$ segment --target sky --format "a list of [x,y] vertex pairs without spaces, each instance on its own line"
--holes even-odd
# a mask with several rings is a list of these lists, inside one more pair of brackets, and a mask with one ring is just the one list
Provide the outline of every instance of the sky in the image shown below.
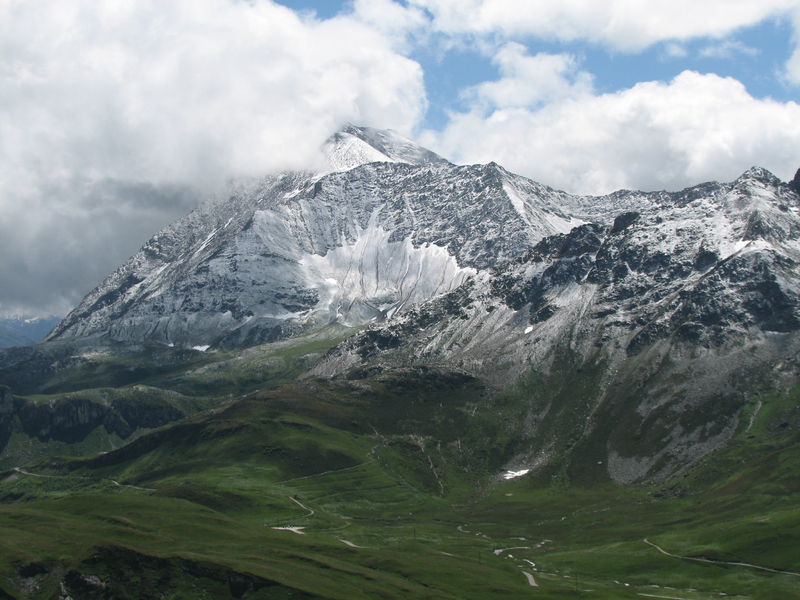
[[752,165],[764,166],[786,181],[800,164],[800,0],[254,0],[0,0],[0,316],[64,315],[158,230],[223,189],[229,179],[312,165],[325,138],[347,123],[394,129],[459,164],[495,161],[510,170],[571,193],[602,194],[618,189],[675,190],[708,180],[731,181]]

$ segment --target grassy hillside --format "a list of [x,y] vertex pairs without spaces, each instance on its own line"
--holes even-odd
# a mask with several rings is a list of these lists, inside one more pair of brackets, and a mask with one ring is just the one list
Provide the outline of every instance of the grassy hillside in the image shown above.
[[113,452],[80,459],[52,459],[0,474],[0,588],[11,597],[56,598],[64,590],[74,598],[654,598],[800,598],[800,544],[798,416],[800,389],[754,399],[734,443],[676,479],[657,487],[625,487],[599,482],[578,485],[563,478],[522,477],[506,481],[498,476],[516,446],[521,397],[492,395],[471,377],[431,369],[359,374],[353,379],[296,382],[227,399],[219,407],[144,435]]
[[137,384],[148,385],[195,395],[241,394],[255,389],[271,387],[292,380],[305,371],[325,352],[354,330],[336,324],[307,335],[242,350],[214,350],[204,351],[158,345],[129,345],[92,339],[82,342],[55,342],[3,351],[0,355],[0,384],[10,387],[14,393],[23,395],[54,394],[104,387],[123,387]]
[[78,347],[73,344],[58,343],[15,349],[0,354],[0,469],[23,465],[46,456],[57,455],[81,456],[113,450],[151,429],[190,414],[229,402],[244,393],[254,390],[267,390],[293,380],[350,330],[342,327],[332,327],[307,336],[239,351],[214,351],[206,352],[165,347],[118,346]]

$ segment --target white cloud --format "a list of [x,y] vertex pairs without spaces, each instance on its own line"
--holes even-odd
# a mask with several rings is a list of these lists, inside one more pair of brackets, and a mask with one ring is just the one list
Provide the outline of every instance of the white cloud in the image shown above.
[[512,42],[501,47],[493,58],[493,62],[498,66],[502,78],[496,81],[483,82],[464,91],[463,96],[485,107],[501,108],[524,107],[545,102],[550,102],[592,93],[592,77],[589,73],[579,70],[577,62],[573,56],[566,54],[554,54],[540,53],[530,57],[523,45]]
[[410,51],[410,38],[426,35],[430,22],[424,11],[417,7],[401,5],[392,0],[353,0],[352,13],[353,18],[373,28],[394,42],[400,50]]
[[302,20],[293,12],[268,1],[240,2],[229,0],[112,1],[68,0],[55,3],[35,1],[4,2],[0,9],[0,38],[3,44],[4,67],[2,76],[3,126],[16,142],[3,135],[2,153],[25,165],[46,161],[48,170],[58,168],[85,173],[87,167],[98,176],[162,178],[192,178],[208,172],[261,172],[271,168],[304,164],[330,131],[347,119],[410,131],[421,118],[425,106],[421,67],[393,51],[386,39],[352,18],[324,21]]
[[[789,177],[799,162],[798,105],[755,99],[735,80],[687,72],[669,83],[644,83],[615,94],[596,95],[590,74],[569,54],[527,54],[523,46],[507,40],[514,36],[595,42],[614,50],[635,51],[660,42],[667,56],[681,57],[687,40],[699,37],[720,38],[706,52],[734,54],[743,49],[723,38],[733,31],[769,18],[791,13],[800,32],[800,0],[608,0],[406,0],[354,0],[347,11],[327,21],[296,13],[269,0],[1,0],[0,5],[0,189],[0,313],[63,310],[128,255],[157,228],[188,210],[199,198],[187,192],[186,185],[205,189],[227,176],[307,166],[326,136],[345,121],[390,128],[412,135],[427,108],[422,68],[405,56],[427,39],[443,50],[463,43],[491,53],[501,77],[467,88],[462,98],[471,109],[454,115],[443,132],[427,132],[422,138],[447,156],[462,161],[496,161],[558,187],[595,192],[620,187],[678,187],[705,179],[733,177],[754,162]],[[798,50],[786,65],[786,80],[800,85],[800,54]]]
[[670,58],[684,58],[688,56],[688,52],[686,48],[681,44],[672,42],[665,44],[663,51],[663,56]]
[[[171,194],[160,194],[160,203],[147,209],[155,216],[124,223],[115,195],[95,194],[92,202],[105,203],[101,208],[88,206],[87,191],[103,182],[114,181],[209,185],[230,175],[261,174],[274,169],[307,166],[328,134],[347,121],[412,132],[425,112],[426,100],[421,66],[396,52],[395,41],[351,14],[324,21],[297,14],[268,0],[58,0],[5,0],[0,3],[0,187],[0,253],[8,265],[17,255],[33,281],[39,279],[41,304],[55,291],[34,263],[24,258],[38,253],[47,240],[59,240],[58,261],[76,279],[66,292],[72,302],[98,280],[86,276],[85,262],[100,259],[106,272],[136,247],[115,247],[99,256],[90,254],[106,235],[92,228],[95,213],[103,212],[102,226],[133,229],[128,243],[140,243],[159,219],[162,225],[187,208],[183,202],[170,203]],[[9,291],[0,295],[0,312],[8,312]],[[22,222],[37,238],[18,232]],[[16,284],[4,276],[3,286],[7,291]],[[70,218],[52,219],[62,213]]]
[[800,85],[800,46],[793,53],[787,62],[785,75],[789,83],[796,85]]
[[725,59],[729,59],[737,55],[754,57],[759,54],[760,50],[749,46],[739,41],[733,40],[726,40],[718,43],[706,45],[698,51],[698,55],[703,58]]
[[800,8],[793,14],[795,48],[792,54],[788,60],[785,67],[785,79],[791,84],[800,85]]
[[598,194],[621,188],[648,189],[675,189],[713,179],[733,179],[753,164],[763,166],[788,179],[800,164],[800,105],[753,98],[736,79],[685,71],[669,83],[645,82],[617,93],[577,97],[541,107],[498,107],[487,113],[483,107],[451,115],[451,120],[442,132],[424,132],[422,140],[435,150],[459,162],[484,162],[495,160],[511,170],[569,191]]
[[412,5],[425,8],[432,14],[435,29],[453,34],[473,33],[478,34],[528,35],[565,41],[584,40],[600,43],[612,48],[625,51],[636,51],[656,43],[669,40],[685,40],[698,37],[722,37],[741,27],[753,25],[769,17],[783,14],[800,7],[799,0],[654,0],[538,0],[534,2],[521,2],[517,0],[409,0]]

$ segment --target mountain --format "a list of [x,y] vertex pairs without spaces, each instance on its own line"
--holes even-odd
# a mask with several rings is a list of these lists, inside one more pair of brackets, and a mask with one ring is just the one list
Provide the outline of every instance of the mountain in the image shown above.
[[[475,276],[451,292],[417,306],[388,323],[372,326],[337,347],[313,370],[316,375],[331,376],[357,368],[437,364],[465,371],[501,387],[524,376],[530,384],[525,421],[528,447],[510,468],[518,470],[568,463],[575,478],[609,478],[624,483],[677,475],[707,454],[725,445],[739,428],[753,395],[795,383],[800,372],[800,199],[794,191],[763,169],[752,169],[731,184],[708,184],[673,194],[621,194],[625,208],[637,207],[639,211],[619,214],[610,224],[592,223],[546,239],[520,257]],[[594,201],[606,202],[612,199],[584,199],[583,215],[601,213]]]
[[606,196],[571,196],[508,172],[497,164],[456,166],[394,133],[350,126],[332,137],[323,150],[329,163],[316,172],[286,173],[236,183],[226,197],[209,202],[157,235],[86,298],[43,342],[0,352],[0,598],[443,598],[718,598],[798,598],[800,531],[800,364],[800,198],[797,180],[787,185],[763,169],[751,168],[733,183],[708,182],[679,192],[620,191]]
[[48,339],[160,344],[201,349],[246,347],[307,334],[334,326],[354,332],[310,371],[320,377],[346,376],[349,371],[434,365],[474,375],[498,389],[529,384],[521,447],[509,468],[526,470],[568,465],[573,477],[628,483],[677,475],[733,438],[749,400],[756,394],[797,380],[800,320],[800,197],[795,189],[761,168],[752,168],[732,183],[706,183],[676,193],[623,191],[604,196],[573,196],[508,172],[497,164],[457,166],[389,132],[350,127],[331,138],[325,148],[332,169],[321,173],[286,173],[240,184],[225,201],[207,204],[156,235],[61,322]]
[[0,348],[4,348],[18,346],[23,346],[35,343],[36,340],[12,328],[0,324]]
[[333,137],[326,148],[334,163],[350,165],[366,160],[384,159],[325,174],[288,173],[240,184],[225,201],[208,204],[155,235],[142,249],[81,302],[50,335],[48,340],[95,337],[132,342],[150,341],[183,346],[247,346],[287,337],[333,322],[357,327],[401,313],[408,307],[453,289],[475,273],[520,255],[548,235],[564,232],[582,221],[569,217],[562,207],[567,196],[510,174],[497,165],[455,166],[402,138],[368,129],[351,128]]
[[414,165],[451,165],[447,160],[392,131],[349,125],[329,138],[323,147],[323,153],[332,171],[345,171],[367,163],[378,162],[404,163]]
[[296,335],[333,322],[355,327],[401,315],[411,307],[456,289],[469,279],[491,277],[489,271],[528,254],[545,237],[566,233],[587,222],[609,226],[623,213],[635,213],[637,238],[625,246],[621,260],[609,256],[607,269],[630,269],[627,253],[645,254],[631,258],[634,273],[656,272],[668,279],[661,267],[673,268],[678,253],[681,264],[698,260],[697,273],[727,259],[747,241],[745,253],[774,251],[794,261],[797,222],[796,193],[763,170],[753,169],[732,184],[704,184],[679,193],[623,191],[600,197],[576,197],[509,173],[496,164],[457,166],[397,135],[365,128],[350,127],[332,137],[324,149],[332,167],[343,169],[324,173],[288,173],[238,184],[227,199],[207,204],[154,236],[140,251],[84,299],[53,331],[48,340],[93,337],[129,342],[149,341],[182,346],[247,346]]

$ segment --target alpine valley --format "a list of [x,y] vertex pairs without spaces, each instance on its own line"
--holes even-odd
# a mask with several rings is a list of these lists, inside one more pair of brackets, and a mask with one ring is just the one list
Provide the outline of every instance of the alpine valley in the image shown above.
[[327,140],[323,168],[243,180],[154,236],[67,315],[42,342],[0,351],[0,599],[233,598],[410,599],[563,598],[800,599],[800,179],[787,183],[755,166],[730,183],[707,182],[679,192],[620,191],[601,197],[562,193],[491,164],[458,166],[392,132],[349,126]]

